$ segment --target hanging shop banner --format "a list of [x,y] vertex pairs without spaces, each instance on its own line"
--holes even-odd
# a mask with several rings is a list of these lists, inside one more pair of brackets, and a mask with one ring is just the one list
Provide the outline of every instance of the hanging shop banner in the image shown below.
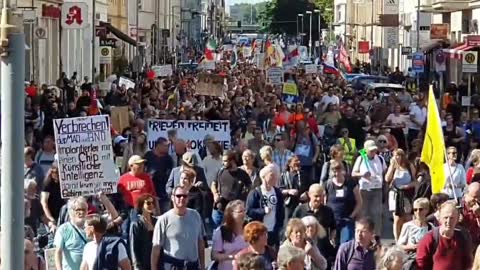
[[466,73],[476,73],[478,69],[478,52],[476,51],[464,51],[462,57],[462,71]]
[[119,178],[119,173],[115,166],[112,145],[110,120],[108,115],[72,118],[55,119],[54,124],[54,130],[59,169],[60,185],[62,198],[96,195],[100,192],[107,194],[117,193],[117,182]]
[[446,57],[444,52],[442,51],[444,50],[438,50],[434,53],[435,55],[435,71],[438,72],[445,72],[446,70]]
[[360,54],[364,54],[369,53],[370,48],[369,45],[370,47],[370,42],[368,41],[359,41],[358,44],[358,51]]
[[449,24],[445,23],[441,23],[443,24],[431,24],[430,27],[430,39],[440,39],[445,40],[443,39],[448,39],[449,31]]
[[412,61],[412,67],[414,72],[417,73],[423,73],[424,71],[424,67],[425,63],[424,56],[423,52],[417,52],[413,54]]
[[63,29],[81,29],[85,28],[89,25],[90,19],[88,16],[89,12],[87,3],[77,2],[66,2],[62,4],[61,17],[61,25]]
[[168,138],[167,134],[169,130],[176,130],[178,139],[184,140],[187,144],[187,148],[197,152],[201,149],[205,148],[204,139],[206,135],[210,135],[214,137],[215,141],[219,142],[225,151],[226,150],[230,149],[230,142],[231,138],[230,133],[230,122],[226,120],[204,121],[176,120],[149,120],[147,134],[148,146],[151,150],[155,147],[155,142],[159,137]]

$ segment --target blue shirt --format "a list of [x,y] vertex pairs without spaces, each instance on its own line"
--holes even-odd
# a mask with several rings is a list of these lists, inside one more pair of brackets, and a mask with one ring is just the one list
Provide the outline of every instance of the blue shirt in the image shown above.
[[71,223],[68,222],[61,225],[58,229],[55,235],[54,242],[55,248],[62,248],[62,270],[79,270],[81,265],[84,247],[87,241],[88,241],[85,232],[81,229],[77,228],[75,229]]

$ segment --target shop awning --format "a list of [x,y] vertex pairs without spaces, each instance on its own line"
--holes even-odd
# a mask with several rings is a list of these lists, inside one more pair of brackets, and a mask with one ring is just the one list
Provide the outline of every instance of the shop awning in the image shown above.
[[100,22],[100,26],[105,27],[107,30],[118,38],[134,46],[136,46],[136,41],[132,38],[126,34],[124,33],[119,29],[110,24],[111,23]]
[[462,58],[462,53],[466,51],[468,51],[477,46],[468,46],[467,42],[462,44],[460,44],[453,48],[448,49],[444,49],[444,52],[448,54],[451,59],[456,59],[461,60]]
[[436,49],[443,47],[445,47],[448,43],[448,41],[440,40],[434,40],[436,41],[432,41],[421,47],[421,51],[426,52],[424,53],[429,53]]

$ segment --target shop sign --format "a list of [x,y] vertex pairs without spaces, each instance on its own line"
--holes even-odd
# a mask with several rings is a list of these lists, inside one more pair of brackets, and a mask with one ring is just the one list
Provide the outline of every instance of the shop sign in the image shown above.
[[42,4],[42,17],[44,17],[58,19],[61,17],[61,12],[62,12],[60,8],[53,5]]
[[67,29],[81,29],[87,27],[89,21],[88,14],[88,7],[86,3],[78,2],[65,2],[62,6],[62,13],[61,22],[62,28]]

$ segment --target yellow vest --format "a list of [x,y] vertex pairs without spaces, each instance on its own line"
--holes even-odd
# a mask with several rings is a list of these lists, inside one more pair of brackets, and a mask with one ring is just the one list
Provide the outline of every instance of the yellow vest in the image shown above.
[[354,164],[353,163],[353,160],[355,156],[357,150],[355,142],[355,139],[349,138],[348,137],[351,147],[350,149],[348,146],[348,145],[343,137],[338,139],[340,143],[344,148],[344,160],[350,165]]

